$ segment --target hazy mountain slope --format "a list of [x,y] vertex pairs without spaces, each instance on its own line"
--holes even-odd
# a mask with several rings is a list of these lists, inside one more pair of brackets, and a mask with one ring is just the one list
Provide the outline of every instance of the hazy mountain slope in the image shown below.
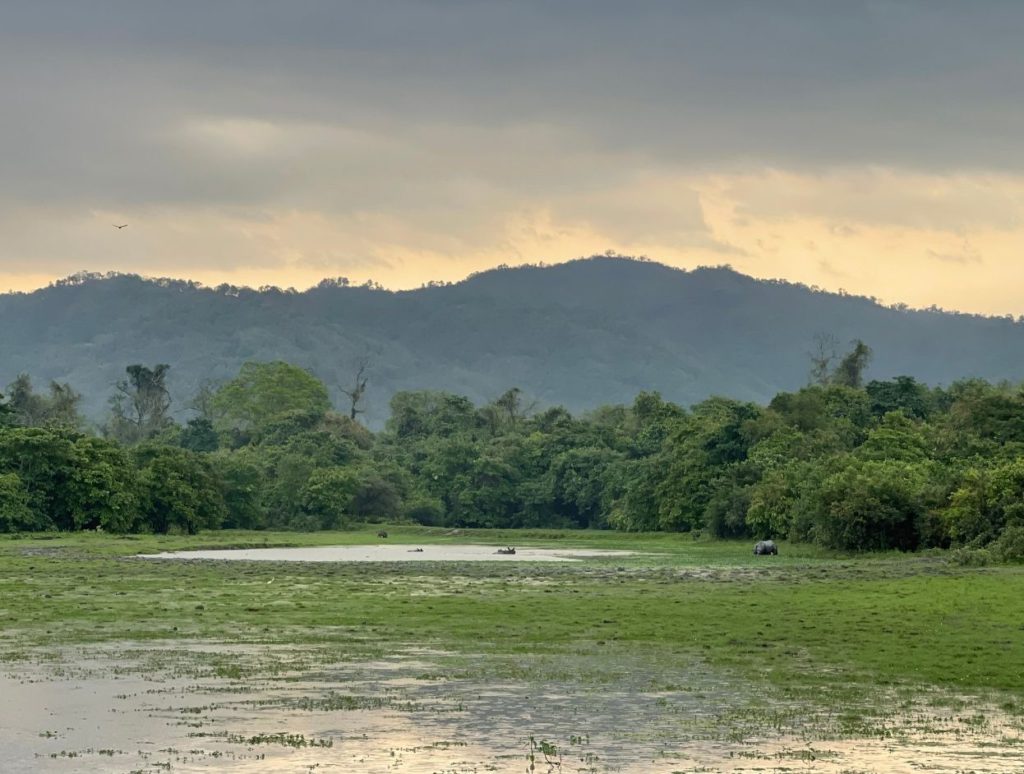
[[727,269],[676,270],[658,264],[605,257],[552,266],[494,270],[453,285],[404,292],[325,286],[303,293],[199,288],[186,283],[149,281],[127,275],[62,284],[32,293],[0,295],[0,385],[26,370],[41,388],[49,378],[69,382],[87,397],[86,409],[94,418],[102,415],[112,387],[129,363],[171,363],[171,386],[182,417],[186,401],[202,380],[231,378],[244,361],[282,359],[305,366],[325,381],[341,406],[340,387],[350,381],[356,357],[368,351],[373,358],[367,418],[378,426],[386,416],[389,397],[397,390],[431,388],[463,393],[480,402],[516,385],[543,404],[563,404],[576,411],[603,404],[630,401],[639,390],[656,390],[686,405],[715,393],[759,401],[805,383],[815,333],[832,333],[844,344],[858,336],[876,350],[869,377],[882,378],[907,373],[931,383],[946,383],[965,376],[1024,379],[1024,325],[1004,319],[926,311],[897,311],[863,298],[815,292],[803,286],[754,280]]

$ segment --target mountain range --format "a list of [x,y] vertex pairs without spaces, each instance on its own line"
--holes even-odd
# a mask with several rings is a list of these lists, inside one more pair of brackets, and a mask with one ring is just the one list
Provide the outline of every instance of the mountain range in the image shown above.
[[304,292],[274,288],[204,287],[196,283],[119,274],[79,274],[35,292],[0,294],[0,385],[27,371],[40,390],[51,380],[67,382],[84,396],[82,408],[92,420],[101,421],[114,386],[130,363],[170,363],[169,383],[178,419],[189,418],[188,401],[202,383],[230,380],[246,360],[284,360],[307,368],[326,383],[339,410],[348,408],[343,390],[351,386],[360,363],[367,363],[366,422],[380,428],[387,416],[390,397],[401,389],[446,389],[486,403],[515,385],[537,406],[563,405],[575,413],[606,404],[630,402],[640,390],[653,390],[685,406],[715,394],[759,402],[806,384],[817,336],[833,337],[842,353],[852,339],[863,339],[875,352],[866,377],[882,379],[905,374],[934,385],[969,377],[1014,381],[1024,379],[1024,321],[881,304],[874,300],[781,281],[757,280],[726,267],[680,270],[649,261],[602,256],[550,266],[500,267],[452,284],[434,284],[412,291],[388,291],[372,285],[353,287],[342,280],[326,281]]

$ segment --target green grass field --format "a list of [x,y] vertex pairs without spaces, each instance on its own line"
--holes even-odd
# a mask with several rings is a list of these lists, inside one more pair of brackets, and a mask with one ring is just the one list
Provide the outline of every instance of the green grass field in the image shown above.
[[581,532],[496,532],[390,528],[389,543],[429,544],[443,542],[632,549],[644,555],[561,564],[479,563],[360,564],[173,562],[135,559],[136,553],[193,548],[330,545],[380,542],[373,530],[315,534],[218,532],[192,537],[56,535],[0,538],[0,619],[4,650],[11,659],[27,648],[95,642],[157,639],[319,643],[379,650],[414,645],[470,654],[563,653],[606,646],[691,658],[810,697],[871,690],[877,686],[937,686],[970,692],[994,690],[1010,696],[1024,694],[1024,567],[969,569],[952,566],[940,555],[872,555],[839,558],[808,547],[783,545],[780,557],[752,557],[750,543],[692,541],[688,536]]
[[782,544],[779,557],[753,557],[750,542],[705,542],[678,535],[548,531],[508,532],[390,527],[386,544],[434,547],[441,543],[528,547],[627,549],[640,553],[572,562],[238,562],[147,560],[135,555],[166,550],[372,544],[384,542],[369,528],[332,534],[214,532],[193,537],[84,534],[0,538],[0,687],[11,699],[0,708],[0,764],[42,771],[168,771],[230,759],[258,770],[313,770],[322,765],[367,772],[561,771],[626,772],[741,771],[749,760],[761,771],[791,771],[812,763],[824,774],[890,770],[896,760],[911,770],[1019,771],[1024,752],[1024,567],[956,567],[943,554],[835,556],[810,547]]

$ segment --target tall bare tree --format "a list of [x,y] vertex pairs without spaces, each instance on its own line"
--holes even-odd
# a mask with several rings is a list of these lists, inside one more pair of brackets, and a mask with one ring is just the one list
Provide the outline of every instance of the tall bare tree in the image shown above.
[[349,415],[352,420],[356,420],[358,414],[363,413],[363,409],[359,407],[366,392],[368,381],[368,372],[372,365],[372,359],[367,353],[356,359],[355,366],[355,374],[351,389],[341,388],[342,392],[349,398],[350,406],[350,411]]
[[188,408],[196,412],[198,418],[210,421],[214,419],[213,403],[214,397],[217,391],[218,385],[213,379],[203,379],[199,384],[196,392],[189,404]]
[[838,340],[834,334],[820,332],[814,335],[814,349],[809,355],[811,361],[810,380],[812,384],[826,386],[831,382],[833,373],[833,364],[837,358]]

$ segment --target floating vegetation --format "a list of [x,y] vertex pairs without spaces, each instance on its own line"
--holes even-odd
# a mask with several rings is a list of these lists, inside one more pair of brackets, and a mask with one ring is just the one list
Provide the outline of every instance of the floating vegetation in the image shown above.
[[316,747],[328,748],[333,747],[333,739],[308,739],[303,734],[291,733],[274,733],[270,734],[260,734],[252,736],[247,736],[236,734],[227,734],[224,738],[227,742],[248,745],[279,745],[293,748]]
[[[320,765],[367,773],[507,771],[667,774],[674,771],[805,770],[826,773],[928,769],[998,772],[1024,771],[1024,681],[1015,665],[1024,662],[1024,569],[963,569],[929,557],[842,559],[786,556],[771,565],[749,566],[749,547],[672,542],[668,537],[587,536],[602,547],[638,548],[636,555],[568,564],[448,564],[156,563],[122,557],[167,542],[151,536],[129,542],[76,536],[49,542],[54,552],[21,556],[19,539],[0,540],[0,620],[0,743],[11,771],[185,771],[236,764],[253,770],[315,770]],[[213,545],[227,536],[203,535]]]

